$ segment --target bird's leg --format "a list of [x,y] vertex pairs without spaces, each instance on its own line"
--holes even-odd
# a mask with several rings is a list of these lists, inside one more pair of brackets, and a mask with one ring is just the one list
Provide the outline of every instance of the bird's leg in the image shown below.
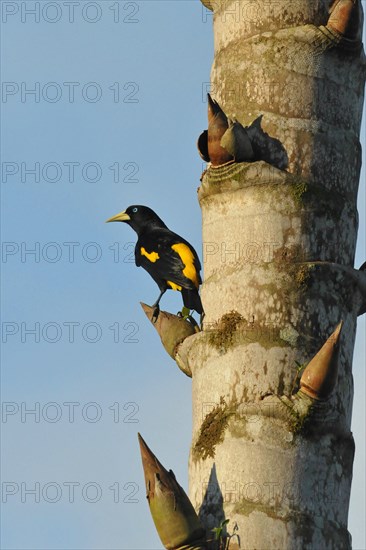
[[191,310],[188,308],[184,306],[181,311],[179,311],[176,315],[184,320],[189,321],[194,328],[196,333],[201,331],[201,329],[198,324],[194,318],[191,314]]
[[200,327],[202,331],[203,329],[203,322],[205,315],[205,313],[204,310],[200,316]]
[[156,322],[160,312],[159,302],[166,290],[165,288],[163,291],[162,289],[157,300],[156,301],[151,307],[154,308],[153,314],[152,317],[152,322],[154,323]]

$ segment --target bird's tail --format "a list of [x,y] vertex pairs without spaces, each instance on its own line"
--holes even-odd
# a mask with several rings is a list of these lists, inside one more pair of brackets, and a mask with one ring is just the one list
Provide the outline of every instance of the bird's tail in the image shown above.
[[199,293],[196,289],[186,289],[182,288],[182,294],[184,306],[191,310],[195,310],[197,313],[202,314],[204,312],[202,304]]

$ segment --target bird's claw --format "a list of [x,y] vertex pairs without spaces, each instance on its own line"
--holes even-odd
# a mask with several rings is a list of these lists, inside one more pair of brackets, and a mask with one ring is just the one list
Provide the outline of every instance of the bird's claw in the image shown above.
[[183,307],[181,311],[177,312],[177,316],[181,318],[186,321],[190,322],[190,323],[194,328],[196,332],[200,332],[201,329],[191,314],[191,310],[185,307]]
[[160,309],[159,305],[156,305],[153,311],[152,318],[152,322],[155,324],[157,320],[160,313]]

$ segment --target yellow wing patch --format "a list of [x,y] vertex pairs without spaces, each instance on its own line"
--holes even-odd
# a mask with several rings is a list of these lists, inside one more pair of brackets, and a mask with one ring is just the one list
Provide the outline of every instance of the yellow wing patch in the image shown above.
[[159,254],[156,252],[154,252],[148,253],[143,246],[140,250],[141,251],[141,255],[142,255],[148,258],[148,260],[154,263],[159,259]]
[[167,283],[172,289],[178,291],[176,290],[181,291],[182,289],[182,287],[171,281],[166,281]]
[[182,243],[174,244],[171,248],[179,255],[185,267],[184,266],[183,272],[184,276],[191,280],[197,288],[199,287],[198,276],[196,269],[194,265],[194,255],[190,248],[186,244]]
[[143,246],[140,248],[141,254],[142,256],[146,256],[147,259],[151,261],[149,262],[155,263],[160,257],[158,253],[156,252],[146,252],[145,248]]

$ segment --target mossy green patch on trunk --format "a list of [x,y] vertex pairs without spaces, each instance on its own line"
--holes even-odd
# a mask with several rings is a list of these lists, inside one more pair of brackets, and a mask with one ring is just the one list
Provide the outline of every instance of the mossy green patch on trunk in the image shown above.
[[232,311],[222,316],[222,318],[217,322],[215,327],[211,334],[209,339],[211,344],[217,348],[226,350],[232,345],[233,341],[233,336],[239,324],[245,320],[241,314],[236,311],[232,310]]
[[209,457],[214,458],[216,445],[222,442],[224,438],[224,434],[228,424],[229,417],[235,413],[235,407],[232,408],[228,406],[224,398],[221,396],[220,404],[216,405],[211,412],[207,414],[201,425],[199,436],[193,448],[193,456],[194,460],[204,460]]
[[[242,344],[248,345],[257,343],[266,349],[277,347],[287,347],[288,343],[281,337],[279,328],[271,325],[264,325],[254,322],[248,322],[241,314],[234,310],[223,315],[221,319],[214,324],[213,327],[206,331],[208,334],[209,344],[222,352],[226,353],[229,349]],[[275,285],[266,285],[262,288],[270,288],[275,292]]]
[[253,500],[248,500],[243,498],[235,505],[233,513],[243,515],[247,517],[253,512],[261,512],[274,519],[280,519],[284,521],[289,521],[291,517],[281,515],[281,511],[279,507],[274,507],[257,502]]
[[308,286],[309,282],[310,284],[311,274],[315,268],[315,264],[302,264],[302,265],[298,267],[294,278],[297,285],[300,289],[303,286]]

